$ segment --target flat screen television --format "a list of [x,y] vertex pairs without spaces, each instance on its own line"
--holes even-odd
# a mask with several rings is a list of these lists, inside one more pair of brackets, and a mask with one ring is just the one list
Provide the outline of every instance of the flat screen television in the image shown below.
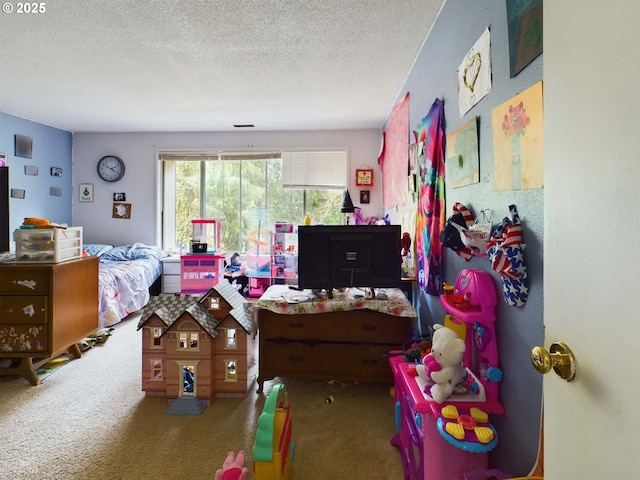
[[298,226],[298,286],[303,289],[326,290],[331,298],[333,288],[359,287],[375,289],[380,288],[401,288],[401,225],[318,225],[318,226]]

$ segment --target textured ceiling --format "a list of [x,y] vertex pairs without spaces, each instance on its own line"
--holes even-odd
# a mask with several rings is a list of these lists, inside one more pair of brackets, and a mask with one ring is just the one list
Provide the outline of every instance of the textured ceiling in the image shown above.
[[[254,124],[256,130],[296,130],[381,128],[444,1],[440,0],[174,0],[46,0],[44,13],[0,13],[0,111],[74,132],[211,131],[232,131],[234,124]],[[8,0],[15,10],[19,3]]]

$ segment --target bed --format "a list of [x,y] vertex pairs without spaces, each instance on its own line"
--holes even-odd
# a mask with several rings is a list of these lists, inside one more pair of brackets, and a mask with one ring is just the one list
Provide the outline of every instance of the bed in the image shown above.
[[88,255],[96,256],[100,259],[99,270],[99,328],[109,327],[119,322],[130,314],[139,310],[148,303],[151,293],[160,293],[155,291],[162,273],[162,259],[169,254],[157,247],[138,243],[128,245],[118,246],[99,244],[86,244],[82,247]]

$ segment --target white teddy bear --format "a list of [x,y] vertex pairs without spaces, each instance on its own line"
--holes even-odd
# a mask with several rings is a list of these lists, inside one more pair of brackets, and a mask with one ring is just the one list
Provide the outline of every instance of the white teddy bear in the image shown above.
[[465,343],[453,330],[435,323],[431,352],[423,358],[423,363],[416,366],[416,373],[430,385],[430,394],[435,402],[442,403],[451,395],[457,384],[465,377],[465,370],[461,363],[466,347]]

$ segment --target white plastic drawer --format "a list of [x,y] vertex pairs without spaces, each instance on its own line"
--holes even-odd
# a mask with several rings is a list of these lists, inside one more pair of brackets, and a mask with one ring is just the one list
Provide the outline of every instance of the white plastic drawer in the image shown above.
[[177,262],[165,262],[167,261],[163,262],[163,273],[166,275],[180,275],[181,265],[179,261]]

